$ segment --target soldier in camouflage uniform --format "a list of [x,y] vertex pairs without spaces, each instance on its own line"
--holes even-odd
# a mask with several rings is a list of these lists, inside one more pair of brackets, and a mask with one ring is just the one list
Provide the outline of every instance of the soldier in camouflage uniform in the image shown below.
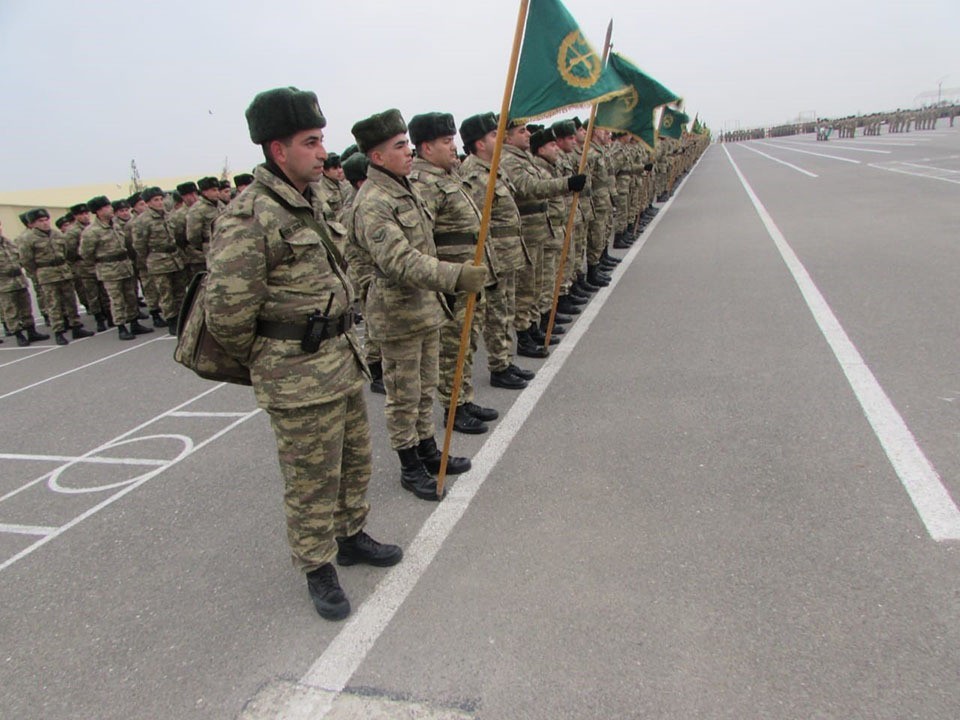
[[102,283],[107,293],[111,316],[118,329],[118,337],[121,341],[134,340],[136,335],[152,333],[152,329],[140,325],[133,265],[125,246],[122,233],[113,223],[114,209],[106,196],[97,196],[88,201],[87,205],[96,218],[82,232],[79,248],[80,257],[95,268],[98,281]]
[[234,176],[234,183],[236,195],[238,195],[243,192],[243,190],[254,182],[254,176],[249,173],[241,173]]
[[[558,313],[576,314],[577,309],[589,301],[590,295],[582,291],[576,283],[578,271],[582,265],[586,247],[589,220],[592,215],[592,207],[590,203],[591,191],[588,175],[587,183],[579,195],[567,257],[564,267],[558,309]],[[581,154],[577,139],[577,128],[573,119],[557,121],[551,126],[560,152],[557,159],[557,166],[563,174],[578,174]],[[568,219],[574,195],[565,195],[564,199],[565,203],[565,213]],[[564,232],[567,220],[564,220]]]
[[338,220],[345,204],[344,189],[341,184],[344,179],[344,175],[340,156],[335,153],[330,153],[324,163],[323,175],[319,182],[321,197],[327,206],[326,211],[328,220]]
[[160,313],[159,304],[159,296],[155,284],[147,271],[145,259],[137,255],[133,245],[133,230],[137,224],[148,219],[146,213],[147,207],[139,191],[126,198],[128,203],[131,207],[132,217],[130,221],[125,223],[122,229],[126,246],[133,259],[135,275],[142,291],[143,300],[153,319],[153,327],[165,327],[168,326]]
[[185,264],[182,252],[177,245],[164,209],[164,192],[158,187],[149,187],[142,191],[141,196],[148,206],[141,219],[135,221],[133,229],[133,246],[138,258],[143,258],[146,269],[158,292],[160,311],[167,325],[169,334],[176,335],[177,322],[180,308],[186,288]]
[[[412,118],[409,124],[410,137],[417,153],[409,178],[425,203],[427,211],[434,221],[433,237],[437,259],[458,264],[472,261],[475,256],[481,213],[459,175],[453,170],[458,164],[455,137],[457,130],[452,115],[444,113],[426,113]],[[473,381],[473,356],[481,339],[485,309],[485,292],[477,294],[474,316],[470,331],[470,339],[464,356],[462,384],[455,413],[454,430],[465,433],[480,434],[488,430],[486,423],[499,417],[496,410],[476,405]],[[439,336],[439,373],[437,397],[446,414],[449,410],[459,352],[461,334],[466,318],[467,294],[448,294],[445,301],[455,316],[441,326]],[[490,246],[486,245],[485,267],[490,268]]]
[[262,147],[267,162],[254,170],[255,181],[230,205],[216,224],[209,252],[206,315],[209,330],[225,350],[248,367],[258,403],[271,417],[284,484],[288,539],[294,566],[306,574],[308,591],[320,616],[335,621],[348,616],[351,608],[332,561],[344,566],[362,563],[383,567],[397,564],[403,556],[399,546],[379,544],[363,531],[369,510],[366,492],[372,468],[370,431],[362,389],[365,374],[358,341],[352,326],[352,292],[322,213],[317,182],[325,155],[322,129],[326,123],[314,94],[290,87],[259,93],[246,111],[251,140]]
[[[486,289],[486,310],[483,325],[483,339],[486,347],[491,386],[517,390],[524,389],[536,373],[519,367],[513,363],[513,341],[511,336],[516,306],[516,273],[530,263],[521,235],[521,218],[514,197],[514,188],[506,175],[498,172],[487,240],[494,250],[491,256],[497,283]],[[459,168],[459,173],[478,208],[483,206],[490,177],[491,163],[495,146],[498,121],[496,115],[489,112],[468,117],[459,127],[460,136],[468,155]]]
[[[385,411],[391,445],[401,460],[401,486],[425,500],[437,500],[437,483],[430,473],[438,470],[442,459],[435,440],[434,402],[438,376],[439,328],[450,314],[440,293],[479,292],[487,280],[487,268],[469,263],[457,264],[437,260],[433,236],[433,225],[420,196],[407,178],[412,169],[412,155],[406,133],[407,127],[398,110],[389,110],[357,122],[351,129],[361,152],[366,154],[370,162],[367,178],[355,197],[354,231],[358,247],[369,255],[375,275],[366,297],[366,319],[369,336],[380,342],[387,399]],[[467,471],[471,465],[468,459],[449,457],[447,470],[451,475]]]
[[95,318],[97,331],[107,331],[107,312],[109,308],[109,301],[105,291],[98,281],[95,266],[83,260],[79,253],[80,235],[92,223],[91,212],[87,204],[80,203],[70,208],[70,212],[76,221],[64,233],[65,250],[67,259],[71,266],[77,296],[87,312]]
[[35,328],[30,296],[27,287],[27,282],[21,267],[17,246],[2,234],[2,226],[0,226],[0,314],[8,332],[16,337],[18,346],[28,346],[31,342],[49,339],[49,335],[38,333]]
[[[188,181],[177,186],[177,191],[183,201],[181,206],[169,214],[168,219],[176,243],[183,253],[186,266],[185,271],[188,281],[197,273],[205,271],[206,267],[206,261],[202,247],[203,243],[204,225],[206,218],[200,219],[194,217],[193,224],[190,228],[198,238],[196,246],[190,242],[188,230],[190,223],[189,217],[192,209],[207,203],[201,203],[198,186],[194,181]],[[206,240],[208,245],[211,228],[206,226]]]
[[190,264],[188,271],[190,277],[206,268],[206,257],[214,223],[224,207],[220,198],[219,181],[211,175],[200,179],[197,184],[201,196],[186,213],[186,240],[190,249],[186,256]]
[[48,309],[50,323],[58,345],[68,345],[65,333],[67,327],[71,327],[73,340],[91,336],[95,333],[85,329],[80,320],[72,273],[66,260],[65,245],[62,233],[51,230],[49,213],[45,209],[39,208],[27,212],[26,218],[31,227],[20,239],[20,260],[23,268],[36,276],[44,299],[43,305]]

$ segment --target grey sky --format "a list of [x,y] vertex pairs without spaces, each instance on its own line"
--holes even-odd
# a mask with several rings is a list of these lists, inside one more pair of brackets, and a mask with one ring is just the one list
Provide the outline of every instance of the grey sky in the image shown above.
[[[361,0],[203,0],[142,3],[135,0],[0,0],[0,92],[4,105],[0,151],[0,191],[127,180],[132,157],[145,178],[219,173],[227,156],[232,173],[248,169],[262,159],[248,138],[243,112],[257,91],[286,84],[316,91],[328,119],[326,148],[339,152],[351,142],[350,127],[358,119],[389,107],[399,107],[406,117],[429,110],[452,111],[458,121],[475,112],[499,109],[519,0],[464,2]],[[911,106],[921,92],[960,86],[956,36],[960,25],[960,3],[955,0],[785,3],[762,0],[691,0],[659,3],[606,0],[565,0],[565,4],[599,52],[608,20],[614,18],[614,47],[649,74],[685,98],[688,113],[697,113],[714,129],[776,124],[808,111],[834,116]]]

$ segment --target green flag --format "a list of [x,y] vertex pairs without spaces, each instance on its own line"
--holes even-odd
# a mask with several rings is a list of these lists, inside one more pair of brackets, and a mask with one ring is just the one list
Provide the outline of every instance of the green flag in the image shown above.
[[614,97],[627,91],[625,84],[615,73],[605,68],[601,57],[596,53],[562,3],[557,0],[530,0],[509,117],[514,121],[523,121],[555,113],[568,108]]
[[681,111],[665,106],[661,118],[659,131],[659,135],[678,139],[681,137],[684,124],[689,122],[689,117]]
[[617,53],[611,53],[609,65],[628,85],[628,93],[598,105],[596,125],[611,130],[629,132],[652,148],[655,143],[654,111],[656,107],[678,100],[679,96],[645,74],[637,67]]

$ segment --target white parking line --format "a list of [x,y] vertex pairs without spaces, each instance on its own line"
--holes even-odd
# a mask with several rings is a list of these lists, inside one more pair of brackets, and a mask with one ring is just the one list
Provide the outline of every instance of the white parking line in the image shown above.
[[744,144],[743,143],[742,148],[758,154],[773,161],[786,166],[810,177],[816,178],[819,177],[818,175],[787,162]]
[[756,143],[768,147],[772,147],[793,152],[801,153],[840,161],[855,164],[861,164],[860,161],[849,158],[803,150],[787,146],[764,142],[758,142]]
[[895,173],[907,175],[956,184],[960,184],[960,180],[926,173],[915,172],[879,164],[870,163],[868,166],[873,168]]
[[220,417],[224,418],[231,417],[241,417],[247,414],[243,412],[197,412],[181,411],[168,414],[169,417],[192,417],[196,418],[205,417]]
[[135,458],[97,457],[79,456],[67,456],[34,454],[0,453],[0,459],[15,460],[29,460],[64,463],[80,463],[111,464],[130,465],[157,466],[165,464],[167,460]]
[[18,348],[17,349],[30,351],[34,349],[34,352],[28,356],[19,358],[2,364],[0,364],[0,368],[6,367],[23,361],[32,359],[40,355],[59,349],[60,348],[56,346],[44,349],[36,349],[32,347]]
[[804,267],[728,152],[724,147],[728,158],[762,222],[795,280],[818,326],[833,351],[885,453],[912,501],[930,536],[937,541],[960,540],[960,512],[938,475],[900,415],[849,338]]
[[[831,142],[829,147],[838,149],[879,154],[892,154],[893,151],[880,150],[856,147],[846,145],[842,145]],[[809,143],[802,143],[797,141],[779,140],[777,142],[798,145],[804,145],[809,146]]]
[[55,527],[7,524],[0,523],[0,533],[20,534],[46,536],[50,535],[58,529]]
[[[901,161],[899,164],[924,169],[933,170],[941,172],[956,174],[960,174],[960,170],[944,168],[940,168],[922,164]],[[930,162],[930,159],[924,159],[924,162]]]

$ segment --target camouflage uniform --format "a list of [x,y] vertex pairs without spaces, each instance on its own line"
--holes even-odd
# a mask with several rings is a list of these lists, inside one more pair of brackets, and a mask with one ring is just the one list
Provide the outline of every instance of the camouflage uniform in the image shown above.
[[142,289],[144,300],[151,313],[159,313],[159,296],[156,284],[147,269],[146,258],[136,253],[133,241],[134,229],[146,219],[146,210],[138,215],[134,214],[131,220],[125,223],[122,228],[126,248],[133,256],[135,273]]
[[[368,252],[357,243],[354,226],[354,219],[355,209],[355,194],[341,212],[341,220],[345,231],[346,241],[343,255],[346,261],[348,274],[355,288],[363,317],[367,317],[366,300],[370,286],[375,276],[375,266]],[[368,331],[364,339],[364,359],[368,366],[382,362],[380,346],[379,342],[369,336]]]
[[81,303],[85,307],[88,314],[98,317],[108,308],[105,290],[98,283],[95,265],[82,259],[79,250],[81,235],[92,223],[84,226],[78,220],[63,234],[66,258],[71,267],[76,293]]
[[[493,262],[492,270],[497,279],[496,285],[486,290],[486,310],[483,326],[483,338],[487,350],[488,366],[491,372],[505,371],[513,361],[513,347],[510,331],[513,326],[516,307],[516,277],[518,271],[531,264],[521,236],[521,218],[514,196],[515,189],[506,174],[498,173],[487,241],[495,251],[490,255]],[[459,172],[476,205],[481,208],[485,200],[491,164],[471,153],[460,167]]]
[[[422,198],[427,210],[434,219],[433,239],[438,259],[459,264],[472,261],[475,257],[481,214],[459,175],[449,172],[420,158],[415,158],[409,179]],[[448,294],[446,300],[455,317],[441,325],[439,336],[439,369],[437,395],[440,405],[449,409],[454,382],[462,331],[466,318],[467,294]],[[469,343],[465,353],[461,390],[458,397],[458,406],[473,402],[475,395],[473,383],[473,357],[482,336],[484,315],[486,311],[485,292],[477,293],[474,319],[471,326]],[[490,263],[487,253],[487,268]]]
[[148,208],[135,223],[133,229],[133,245],[138,258],[143,258],[146,270],[153,281],[157,291],[159,307],[162,315],[169,322],[178,316],[180,308],[186,288],[186,281],[184,272],[185,264],[182,253],[176,244],[175,239],[164,212]]
[[50,325],[55,333],[62,333],[69,327],[81,327],[72,273],[66,259],[63,235],[57,231],[45,232],[35,227],[21,236],[21,244],[19,249],[21,265],[27,271],[35,274],[44,298],[43,305],[48,310]]
[[588,151],[588,173],[590,178],[593,218],[588,225],[587,258],[587,266],[594,266],[598,264],[609,240],[611,229],[611,217],[613,206],[611,191],[615,183],[610,167],[610,163],[603,145],[594,139]]
[[344,190],[340,182],[325,175],[320,178],[318,183],[321,199],[326,203],[325,214],[327,220],[337,220],[340,216],[345,204]]
[[225,208],[220,204],[210,200],[201,194],[193,205],[186,212],[185,238],[186,244],[184,251],[185,258],[188,265],[188,277],[192,278],[195,273],[203,271],[206,267],[206,258],[213,231],[213,223]]
[[[571,287],[581,266],[585,251],[589,219],[588,214],[592,216],[590,201],[591,189],[588,184],[578,197],[577,208],[566,260],[563,270],[563,276],[561,284],[561,295],[567,294]],[[579,174],[580,152],[575,149],[569,152],[561,151],[558,158],[557,167],[562,175],[567,176]],[[573,194],[564,195],[565,213],[563,229],[565,235],[569,213],[573,200]],[[562,236],[561,240],[566,241]],[[551,284],[551,294],[553,289]]]
[[434,436],[433,406],[438,378],[439,327],[451,316],[440,293],[454,293],[462,266],[437,260],[433,237],[433,228],[422,199],[406,178],[398,178],[371,164],[365,182],[358,192],[355,201],[354,229],[358,245],[368,253],[374,264],[375,277],[366,297],[366,319],[369,336],[380,342],[383,359],[384,384],[387,391],[385,411],[391,445],[394,450],[407,450]]
[[16,333],[22,330],[33,329],[35,325],[27,283],[20,264],[19,253],[15,244],[4,236],[0,235],[0,314],[10,333]]
[[[554,195],[547,200],[549,224],[551,231],[550,237],[545,239],[543,246],[542,270],[537,282],[539,289],[536,305],[538,321],[545,314],[551,313],[555,283],[563,244],[569,208],[567,199],[561,195]],[[557,165],[540,156],[534,156],[534,164],[540,171],[542,177],[563,180],[566,188],[566,177]]]
[[133,265],[129,258],[121,231],[110,224],[104,224],[96,217],[84,230],[80,239],[79,253],[84,262],[94,267],[98,279],[104,286],[109,299],[111,314],[115,324],[125,324],[137,319],[139,314]]
[[[307,209],[326,233],[316,184],[310,184],[304,196],[262,165],[254,170],[255,181],[230,204],[216,225],[209,250],[206,313],[209,330],[226,351],[249,367],[257,404],[268,412],[277,441],[279,463],[284,481],[288,538],[294,566],[308,573],[333,560],[337,552],[336,538],[354,535],[364,527],[369,508],[365,493],[371,473],[371,439],[361,387],[365,379],[358,340],[351,324],[352,286],[326,249],[319,234],[299,218],[293,209]],[[329,333],[314,354],[302,350],[299,339],[275,339],[278,329],[302,330],[312,312],[329,308]]]

